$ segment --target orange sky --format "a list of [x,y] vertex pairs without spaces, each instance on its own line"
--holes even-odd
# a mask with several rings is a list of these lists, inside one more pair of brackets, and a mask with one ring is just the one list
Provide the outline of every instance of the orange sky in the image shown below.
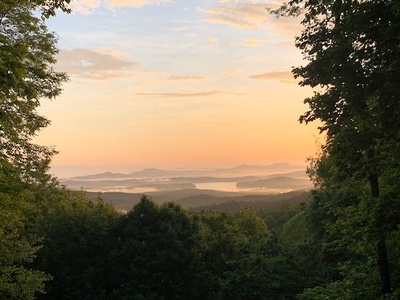
[[69,72],[71,81],[64,86],[64,93],[56,100],[43,102],[40,112],[51,120],[52,124],[38,135],[35,141],[47,145],[53,145],[61,152],[53,159],[53,166],[101,166],[160,167],[164,168],[230,166],[241,164],[264,164],[278,162],[304,163],[306,158],[316,154],[318,133],[314,125],[298,124],[298,118],[307,108],[302,101],[312,93],[309,89],[299,87],[290,74],[291,67],[302,64],[301,54],[293,45],[294,36],[301,29],[293,19],[273,19],[264,8],[278,5],[270,1],[209,1],[205,4],[186,1],[95,1],[78,0],[72,3],[74,14],[59,14],[47,24],[59,35],[60,52],[56,69]]

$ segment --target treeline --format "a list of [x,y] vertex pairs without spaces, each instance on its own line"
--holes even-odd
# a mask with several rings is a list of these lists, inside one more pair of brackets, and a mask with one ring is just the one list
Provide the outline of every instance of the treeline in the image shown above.
[[[214,190],[203,190],[188,189],[166,192],[154,192],[146,193],[154,202],[161,204],[168,201],[176,203],[188,210],[207,210],[228,211],[232,213],[236,212],[242,205],[250,206],[257,210],[276,210],[282,203],[299,204],[303,202],[308,203],[310,199],[309,191],[301,190],[284,193],[264,194],[256,194],[238,195],[233,192],[226,192]],[[129,211],[141,198],[143,194],[133,193],[111,192],[89,192],[85,191],[85,193],[90,199],[94,200],[100,197],[118,208],[125,211]]]
[[[365,227],[358,224],[364,220],[354,212],[358,206],[363,206],[359,191],[350,185],[335,191],[313,191],[310,205],[284,205],[270,212],[244,207],[235,213],[208,211],[190,212],[173,203],[157,204],[145,196],[127,213],[121,213],[116,208],[100,199],[93,201],[80,192],[73,192],[54,186],[29,186],[9,176],[2,176],[1,207],[1,222],[0,275],[0,299],[200,299],[381,299],[379,270],[375,262],[376,249],[365,237]],[[392,272],[393,300],[398,296],[400,278],[400,235],[394,228],[387,239]]]
[[[250,207],[257,211],[267,211],[271,213],[281,210],[284,207],[291,207],[295,206],[298,207],[303,204],[308,204],[310,201],[310,191],[293,191],[291,192],[278,194],[256,195],[251,195],[222,197],[203,197],[202,195],[192,197],[184,200],[191,200],[192,205],[187,209],[190,211],[202,211],[207,210],[223,212],[228,212],[235,215],[242,207]],[[178,201],[176,202],[185,208],[184,201]],[[202,205],[204,198],[206,203],[213,203],[208,205]],[[198,200],[197,205],[193,204],[194,200]]]
[[82,194],[67,204],[53,210],[36,225],[36,232],[44,237],[42,249],[38,253],[34,263],[35,268],[52,275],[53,279],[46,284],[46,293],[41,299],[239,299],[267,299],[294,296],[303,289],[300,282],[308,280],[301,269],[295,270],[296,262],[289,257],[285,258],[279,249],[284,246],[279,239],[277,233],[283,230],[284,223],[268,228],[267,224],[278,224],[280,218],[288,219],[301,212],[299,208],[285,209],[273,216],[266,213],[258,214],[251,208],[242,208],[236,215],[220,212],[206,211],[198,213],[189,213],[176,204],[168,203],[158,205],[145,196],[126,214],[119,213],[111,206],[100,200],[95,204],[82,198]]

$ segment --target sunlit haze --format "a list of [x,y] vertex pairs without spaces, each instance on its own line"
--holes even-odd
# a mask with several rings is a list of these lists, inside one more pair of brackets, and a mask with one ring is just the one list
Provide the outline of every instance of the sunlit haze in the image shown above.
[[70,80],[64,87],[64,93],[56,100],[43,102],[40,112],[51,120],[51,125],[40,133],[35,142],[46,145],[54,145],[59,152],[52,162],[53,172],[60,177],[105,170],[128,171],[134,168],[151,167],[165,168],[234,166],[240,164],[267,164],[277,162],[302,163],[316,152],[317,129],[314,125],[299,124],[298,118],[307,108],[302,101],[311,93],[309,89],[299,87],[290,72],[292,67],[302,65],[302,55],[294,46],[294,38],[301,30],[297,19],[276,19],[268,14],[267,7],[277,7],[280,2],[212,0],[208,1],[97,0],[76,0],[72,2],[73,14],[59,13],[47,23],[49,28],[59,36],[60,51],[55,69],[68,72]]

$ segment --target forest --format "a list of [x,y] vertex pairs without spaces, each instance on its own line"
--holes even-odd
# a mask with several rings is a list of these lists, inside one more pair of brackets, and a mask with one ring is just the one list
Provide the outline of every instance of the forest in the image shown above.
[[32,138],[42,129],[49,125],[49,121],[36,112],[42,100],[56,98],[62,91],[62,84],[68,80],[67,74],[53,70],[57,51],[57,37],[46,29],[46,20],[55,16],[58,9],[69,13],[68,0],[1,0],[0,6],[0,299],[308,299],[400,299],[400,100],[400,3],[392,0],[336,1],[293,0],[275,10],[265,11],[280,17],[302,16],[303,30],[296,39],[296,45],[303,54],[305,65],[293,69],[294,76],[301,79],[300,85],[313,88],[314,93],[303,101],[310,107],[299,119],[304,123],[318,121],[326,140],[319,155],[309,161],[308,173],[315,185],[307,201],[260,209],[243,205],[234,211],[214,210],[212,206],[199,210],[188,210],[173,202],[157,203],[145,195],[126,214],[100,198],[90,198],[84,193],[66,189],[47,172],[55,149],[33,143]]

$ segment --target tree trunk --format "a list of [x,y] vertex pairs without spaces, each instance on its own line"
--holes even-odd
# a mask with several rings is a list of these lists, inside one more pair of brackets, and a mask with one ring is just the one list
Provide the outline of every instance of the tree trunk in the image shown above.
[[381,288],[382,294],[390,294],[391,292],[391,285],[390,278],[389,265],[388,261],[386,244],[385,240],[385,236],[382,234],[379,241],[377,245],[378,259],[378,264],[380,273],[381,283]]
[[[386,243],[385,239],[385,235],[381,232],[377,245],[378,265],[380,274],[381,284],[381,288],[382,294],[390,294],[391,292],[390,272],[389,268],[389,264],[388,260]],[[378,198],[380,193],[379,190],[379,182],[377,174],[371,174],[369,177],[370,186],[371,190],[371,194],[373,198]]]

